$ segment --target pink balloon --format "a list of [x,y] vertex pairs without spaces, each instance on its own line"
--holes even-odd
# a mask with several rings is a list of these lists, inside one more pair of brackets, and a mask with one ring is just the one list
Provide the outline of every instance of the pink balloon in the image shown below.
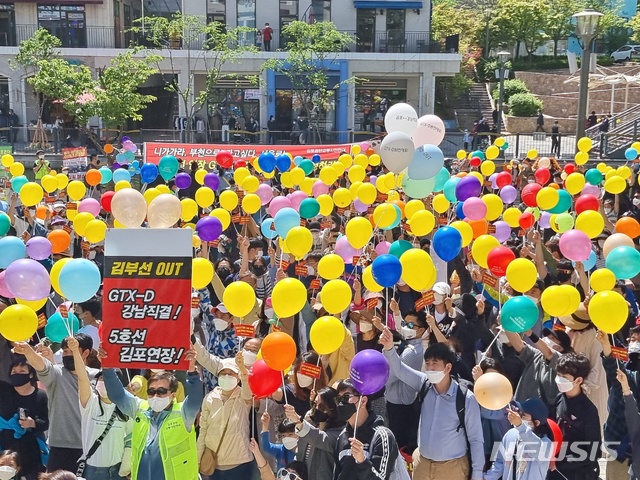
[[78,209],[79,213],[83,212],[87,212],[93,215],[94,217],[100,215],[101,207],[100,203],[97,199],[91,198],[84,198],[80,203]]
[[329,190],[329,186],[320,180],[316,180],[316,181],[312,187],[312,192],[315,198],[323,194],[328,194]]
[[5,275],[6,271],[2,271],[1,273],[0,271],[0,295],[6,298],[14,298],[14,296],[11,292],[6,285],[5,280]]
[[367,211],[368,209],[368,205],[363,204],[359,199],[355,199],[353,202],[355,210],[360,213],[363,213]]
[[303,200],[309,197],[308,196],[304,191],[298,190],[296,191],[295,191],[289,195],[289,200],[291,203],[292,208],[299,212],[300,205]]
[[379,243],[378,243],[375,248],[376,253],[379,255],[387,254],[391,245],[391,243],[387,241],[383,241]]
[[471,220],[483,220],[487,213],[487,206],[484,201],[479,198],[475,197],[471,197],[464,201],[462,208],[464,215]]
[[579,230],[570,230],[561,235],[559,245],[560,250],[563,256],[575,262],[580,261],[584,261],[588,259],[591,253],[591,242],[587,234]]
[[275,217],[276,213],[282,209],[287,207],[291,208],[292,204],[288,198],[281,196],[279,196],[272,199],[270,203],[268,208],[268,212],[271,217]]
[[364,154],[370,147],[370,144],[367,142],[365,141],[360,144],[361,150]]
[[488,180],[491,182],[491,188],[495,190],[496,189],[498,189],[498,187],[496,183],[497,175],[498,175],[497,173],[493,173],[489,178]]
[[273,196],[273,192],[272,188],[268,184],[262,183],[257,189],[256,193],[261,200],[261,203],[263,206],[268,204],[272,200]]
[[597,198],[601,197],[600,196],[600,188],[597,186],[586,183],[581,192],[581,196],[584,195],[590,195],[594,196]]
[[346,236],[342,235],[336,242],[335,253],[339,255],[347,264],[352,264],[353,261],[353,257],[358,257],[362,255],[362,249],[355,249],[350,245]]

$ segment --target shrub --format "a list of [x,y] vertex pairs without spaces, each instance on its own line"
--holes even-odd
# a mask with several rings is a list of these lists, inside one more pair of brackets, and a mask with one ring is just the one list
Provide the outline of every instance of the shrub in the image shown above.
[[[520,79],[510,79],[504,81],[504,94],[503,99],[504,103],[509,103],[509,100],[513,95],[527,93],[531,93],[524,81]],[[497,101],[499,97],[499,85],[493,90],[492,95],[494,100]]]
[[509,101],[510,115],[524,117],[536,116],[538,111],[543,108],[543,102],[531,93],[518,93],[511,96]]

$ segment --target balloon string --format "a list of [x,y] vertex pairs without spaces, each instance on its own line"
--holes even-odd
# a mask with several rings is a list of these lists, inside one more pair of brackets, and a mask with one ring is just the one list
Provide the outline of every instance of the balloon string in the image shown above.
[[[316,388],[316,384],[317,378],[314,378],[312,390],[314,390],[314,392]],[[320,356],[318,356],[318,359],[316,365],[317,366],[319,367],[320,365]]]
[[386,288],[385,289],[385,316],[384,323],[387,327],[389,323],[388,321],[389,315],[389,310],[388,291],[390,289]]
[[496,334],[491,342],[484,352],[483,352],[479,363],[485,358],[486,358],[489,351],[494,344],[497,340],[500,334],[504,330],[502,326],[499,326],[498,331],[498,333]]
[[[615,343],[614,334],[610,334],[611,340],[611,345],[615,347]],[[616,360],[618,367],[619,369],[621,365],[621,364],[620,360],[616,355]]]
[[255,432],[255,414],[256,416],[255,407],[255,395],[253,395],[252,398],[251,420],[251,428],[250,433],[251,431],[251,437],[253,437]]
[[359,397],[356,413],[356,416],[354,424],[354,433],[353,438],[356,438],[357,432],[358,421],[361,404],[361,398],[363,397]]
[[288,405],[288,403],[286,389],[284,374],[284,371],[281,371],[282,381],[283,397],[284,395],[285,404]]

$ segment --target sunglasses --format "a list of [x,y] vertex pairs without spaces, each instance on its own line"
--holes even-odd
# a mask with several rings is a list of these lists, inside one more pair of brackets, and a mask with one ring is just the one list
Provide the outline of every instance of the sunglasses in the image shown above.
[[402,321],[400,325],[408,328],[412,329],[417,325],[413,322],[408,322]]
[[349,403],[350,399],[354,397],[360,398],[361,396],[357,394],[348,393],[344,394],[345,395],[335,397],[336,404],[341,404],[339,403],[345,404]]
[[301,477],[294,472],[291,472],[285,469],[286,468],[282,468],[278,471],[277,476],[278,480],[302,480]]
[[147,389],[147,395],[150,396],[161,395],[165,395],[171,391],[167,388],[161,387],[158,388],[151,388]]

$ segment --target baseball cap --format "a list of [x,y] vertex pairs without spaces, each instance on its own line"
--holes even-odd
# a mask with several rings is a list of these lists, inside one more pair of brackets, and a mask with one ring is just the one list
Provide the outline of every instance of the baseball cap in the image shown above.
[[571,340],[567,333],[561,330],[555,330],[548,328],[544,328],[542,332],[544,337],[550,336],[557,340],[563,350],[563,352],[567,352],[571,350],[572,346],[571,345]]
[[223,313],[228,313],[228,309],[225,307],[223,303],[219,303],[217,306],[213,307],[214,310],[218,310]]
[[530,398],[525,401],[521,403],[521,410],[525,413],[530,414],[533,420],[538,420],[542,425],[546,424],[549,413],[547,406],[538,398],[534,397],[535,398]]
[[433,287],[433,291],[441,295],[450,295],[450,286],[445,282],[437,282]]
[[238,374],[240,373],[239,369],[235,361],[235,358],[226,358],[221,360],[221,367],[218,372],[219,372],[226,369],[230,370],[235,373]]

